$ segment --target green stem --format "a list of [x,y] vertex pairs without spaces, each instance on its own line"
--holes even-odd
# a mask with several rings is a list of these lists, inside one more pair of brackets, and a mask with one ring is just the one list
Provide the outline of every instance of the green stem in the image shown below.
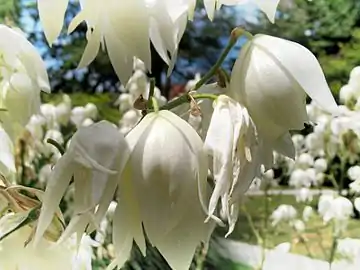
[[339,190],[340,188],[340,187],[336,181],[333,175],[327,175],[327,177],[326,175],[327,179],[329,179],[332,183],[335,189]]
[[242,206],[242,209],[247,219],[249,225],[256,238],[258,243],[262,245],[263,245],[263,240],[260,234],[256,228],[253,222],[253,220],[251,216],[248,212],[245,206]]
[[217,95],[204,93],[203,94],[197,93],[194,94],[186,93],[184,94],[178,98],[168,103],[161,107],[160,106],[160,110],[170,110],[181,105],[185,103],[190,103],[191,101],[191,97],[196,100],[199,99],[209,99],[216,100],[218,96]]
[[153,108],[153,102],[152,97],[154,96],[155,84],[155,78],[150,78],[150,86],[148,98],[147,105],[147,109],[149,109]]
[[347,158],[342,155],[340,155],[340,175],[338,189],[338,193],[341,194],[341,192],[344,187],[344,178],[345,174],[346,162]]
[[235,44],[236,44],[239,37],[243,36],[243,35],[250,39],[253,37],[250,33],[241,28],[238,27],[233,30],[232,31],[227,45],[224,50],[215,64],[196,84],[193,90],[197,90],[203,85],[207,82],[215,75],[217,71],[220,67]]
[[338,240],[337,242],[337,237],[334,237],[332,244],[331,251],[330,250],[329,266],[329,270],[331,270],[331,267],[335,257],[337,246]]
[[336,250],[337,249],[339,234],[338,236],[335,232],[335,225],[333,222],[332,227],[332,231],[333,239],[331,248],[330,252],[329,263],[329,270],[331,270],[331,267],[333,262],[335,258]]
[[151,97],[152,103],[152,105],[154,112],[158,112],[159,110],[159,106],[157,101],[155,97]]
[[58,149],[62,156],[63,155],[65,154],[65,150],[59,143],[54,140],[50,138],[48,140],[47,138],[47,143],[48,143],[54,146]]
[[266,248],[264,245],[264,241],[261,235],[255,226],[253,220],[251,216],[248,212],[245,206],[243,206],[242,209],[245,214],[246,217],[249,225],[257,240],[257,242],[261,247],[261,260],[260,265],[258,269],[261,270],[263,269],[263,267],[265,260],[266,252]]

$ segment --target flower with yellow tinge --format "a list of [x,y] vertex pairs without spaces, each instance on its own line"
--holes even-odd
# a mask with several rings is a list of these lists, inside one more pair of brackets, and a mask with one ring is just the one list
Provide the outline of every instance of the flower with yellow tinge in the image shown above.
[[113,240],[116,258],[109,268],[120,267],[126,262],[130,255],[134,239],[142,253],[146,254],[145,238],[143,228],[151,244],[156,247],[171,267],[177,270],[188,270],[196,249],[201,242],[207,242],[214,228],[213,222],[204,223],[207,213],[206,209],[207,193],[207,158],[203,148],[202,140],[191,126],[182,119],[169,111],[164,111],[149,113],[144,118],[126,137],[131,152],[129,161],[124,170],[125,175],[119,185],[118,203],[114,214],[113,233]]
[[294,42],[262,34],[257,34],[244,45],[232,70],[229,95],[246,107],[266,145],[280,153],[294,158],[295,153],[294,146],[289,133],[290,130],[301,130],[309,120],[306,109],[306,93],[324,110],[335,115],[339,113],[339,109],[332,95],[320,65],[315,56],[306,48]]
[[1,38],[0,43],[0,107],[2,110],[0,113],[0,119],[3,124],[4,129],[7,131],[11,138],[16,138],[25,125],[29,120],[31,116],[39,111],[40,103],[40,91],[51,92],[45,65],[39,54],[30,42],[26,39],[25,34],[18,29],[13,29],[4,25],[0,25],[0,34]]
[[261,11],[263,11],[271,22],[274,23],[275,19],[275,14],[280,0],[204,0],[204,4],[208,15],[211,20],[214,18],[214,14],[216,10],[220,9],[222,5],[236,5],[241,4],[252,3],[256,4]]

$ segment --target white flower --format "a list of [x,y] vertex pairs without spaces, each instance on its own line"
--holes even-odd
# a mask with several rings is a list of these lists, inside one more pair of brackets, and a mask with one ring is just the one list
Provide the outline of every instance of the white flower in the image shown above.
[[50,46],[57,38],[63,26],[64,19],[69,0],[37,0],[38,7],[40,20],[44,30],[45,35]]
[[314,212],[312,207],[310,206],[305,206],[303,210],[303,216],[302,214],[303,219],[305,222],[309,221],[309,219],[313,216]]
[[40,91],[50,92],[50,88],[45,65],[39,54],[29,41],[25,38],[25,34],[19,31],[14,30],[4,25],[0,25],[0,33],[1,37],[0,46],[0,70],[1,76],[0,85],[1,89],[0,94],[0,107],[7,110],[2,112],[0,118],[12,138],[16,137],[27,123],[32,115],[38,112],[40,107]]
[[222,5],[232,5],[243,4],[249,2],[254,2],[267,16],[269,20],[273,23],[274,23],[276,10],[280,0],[205,0],[204,3],[206,9],[209,17],[212,20],[214,16],[215,10],[219,10]]
[[302,153],[296,160],[296,164],[297,164],[299,168],[306,169],[313,166],[314,162],[314,158],[308,153]]
[[311,185],[311,181],[308,174],[305,170],[300,169],[296,169],[291,173],[289,183],[290,186],[299,187],[310,187]]
[[317,173],[324,173],[327,169],[327,160],[323,158],[318,158],[320,159],[316,159],[314,163],[314,169],[315,169]]
[[298,232],[303,232],[305,229],[305,223],[301,220],[297,219],[291,222],[291,226]]
[[332,195],[324,195],[326,194],[320,196],[318,207],[319,214],[322,216],[324,223],[327,223],[331,221],[335,221],[335,228],[337,234],[345,230],[349,219],[354,213],[353,210],[353,204],[346,198],[341,196],[335,197]]
[[221,199],[223,212],[228,213],[229,230],[227,235],[229,235],[234,228],[238,213],[238,206],[240,198],[248,189],[251,183],[256,176],[260,176],[262,160],[260,144],[257,137],[256,129],[248,113],[247,109],[243,107],[238,103],[225,95],[220,95],[216,101],[214,110],[204,144],[213,161],[212,170],[214,176],[215,188],[210,200],[209,207],[209,214],[213,216],[219,199]]
[[201,139],[189,124],[168,110],[147,114],[141,122],[126,136],[131,152],[129,162],[124,171],[125,177],[119,184],[118,204],[114,214],[113,237],[116,258],[111,267],[121,267],[129,257],[134,239],[144,255],[145,253],[145,241],[143,233],[143,227],[151,244],[156,247],[173,269],[185,270],[189,268],[192,259],[196,248],[200,242],[207,242],[214,227],[211,223],[203,223],[206,217],[205,204],[207,185],[207,160]]
[[292,140],[294,144],[295,148],[297,152],[301,152],[299,151],[303,148],[304,144],[304,141],[305,139],[303,135],[299,134],[296,134],[292,136]]
[[232,71],[230,86],[230,91],[234,98],[248,108],[249,112],[257,127],[259,134],[265,138],[273,149],[283,154],[294,157],[294,151],[292,141],[284,140],[284,136],[290,137],[289,130],[300,130],[304,128],[304,123],[309,122],[306,107],[305,95],[307,94],[324,109],[331,113],[338,114],[338,108],[329,88],[322,70],[316,58],[308,49],[294,42],[270,36],[258,34],[244,45]]
[[165,0],[151,0],[146,2],[150,15],[150,38],[154,47],[160,56],[169,67],[168,74],[172,71],[177,57],[179,43],[185,31],[189,12],[192,13],[196,0],[190,0],[186,1],[180,0],[169,1]]
[[70,119],[71,113],[71,104],[68,104],[64,102],[62,102],[55,107],[55,119],[62,125],[66,126],[68,123]]
[[339,97],[340,101],[344,104],[346,104],[352,100],[352,99],[356,101],[357,99],[358,94],[356,93],[356,89],[354,86],[347,84],[349,85],[346,85],[342,86],[339,92]]
[[46,124],[46,120],[43,116],[39,115],[33,115],[30,119],[29,123],[26,125],[26,129],[31,133],[33,139],[36,140],[42,140],[44,135],[44,128]]
[[350,179],[351,180],[353,181],[360,180],[360,166],[358,165],[354,165],[356,166],[352,166],[348,169],[347,174]]
[[145,64],[148,70],[151,70],[151,61],[149,31],[149,15],[144,0],[138,0],[127,1],[107,0],[103,2],[96,0],[83,0],[81,3],[81,10],[72,21],[69,26],[69,32],[72,32],[82,21],[86,21],[88,29],[86,34],[88,42],[81,60],[79,64],[80,68],[84,67],[91,63],[96,57],[101,46],[106,47],[108,55],[116,73],[124,85],[127,82],[131,75],[133,68],[134,56],[141,59]]
[[311,202],[313,200],[313,196],[311,192],[308,188],[302,188],[297,190],[296,199],[297,202]]
[[56,118],[56,106],[53,106],[55,105],[49,103],[45,103],[40,105],[40,115],[46,119],[46,124],[48,128],[53,128],[57,127]]
[[55,160],[58,160],[61,156],[61,154],[57,148],[53,145],[47,142],[48,139],[51,139],[55,141],[61,145],[64,143],[64,139],[62,134],[60,131],[53,129],[49,129],[46,133],[43,140],[43,144],[41,149],[42,153],[43,154],[47,157],[51,157]]
[[291,205],[282,204],[275,209],[271,215],[270,218],[272,221],[272,226],[276,226],[279,223],[283,221],[286,222],[294,221],[296,217],[297,213],[296,209]]
[[73,178],[75,186],[74,201],[74,210],[75,214],[67,228],[61,240],[66,240],[74,231],[81,235],[89,222],[90,224],[91,215],[94,210],[95,206],[99,204],[99,208],[96,212],[94,221],[95,225],[100,222],[108,207],[111,201],[119,180],[120,175],[128,156],[128,149],[125,140],[118,132],[115,126],[106,121],[102,121],[87,127],[83,127],[78,130],[72,138],[69,148],[63,156],[57,162],[47,183],[46,190],[43,198],[43,202],[35,237],[35,243],[39,240],[52,220],[53,215],[71,180]]
[[352,266],[357,267],[354,265],[358,265],[360,257],[360,239],[350,238],[346,238],[342,239],[339,239],[338,242],[336,251],[340,256],[341,260],[344,260],[354,264]]
[[354,202],[354,206],[357,211],[360,212],[360,198],[358,197],[356,198],[355,198]]
[[81,125],[81,126],[86,127],[91,125],[95,123],[94,122],[91,118],[88,118],[84,119],[84,120]]
[[1,148],[0,155],[0,174],[4,176],[5,178],[9,178],[14,174],[16,173],[15,160],[15,156],[14,147],[13,143],[8,135],[4,129],[0,126],[0,150]]
[[92,270],[93,246],[94,247],[99,247],[100,244],[96,241],[94,241],[91,237],[87,235],[83,235],[81,239],[79,246],[78,244],[75,235],[71,235],[73,236],[67,241],[68,246],[72,249],[73,253],[72,262],[72,269],[70,270]]
[[52,169],[52,165],[50,164],[46,164],[40,169],[38,179],[39,177],[39,182],[45,185],[47,183],[51,176]]

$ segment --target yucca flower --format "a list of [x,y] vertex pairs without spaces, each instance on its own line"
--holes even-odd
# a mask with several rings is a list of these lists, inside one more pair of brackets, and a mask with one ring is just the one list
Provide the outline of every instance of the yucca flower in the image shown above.
[[126,137],[131,152],[129,160],[124,170],[125,175],[120,183],[118,191],[118,203],[114,214],[113,237],[116,258],[109,268],[111,269],[116,266],[121,267],[129,257],[134,239],[145,256],[146,252],[145,237],[143,233],[143,228],[151,244],[156,247],[173,269],[180,270],[188,270],[196,248],[201,242],[207,242],[214,228],[213,222],[203,223],[206,217],[207,187],[207,160],[200,137],[190,125],[179,117],[168,111],[161,111],[148,114]]
[[221,94],[215,102],[214,109],[207,134],[205,140],[205,147],[212,158],[213,163],[212,168],[212,172],[214,176],[215,187],[209,203],[209,216],[213,215],[217,206],[219,200],[221,200],[221,210],[228,219],[229,227],[228,235],[233,231],[238,216],[240,201],[242,196],[246,192],[254,178],[262,174],[260,169],[264,159],[261,139],[258,135],[255,125],[250,116],[246,108],[227,96]]
[[102,121],[87,127],[82,127],[76,132],[72,138],[68,149],[64,155],[59,159],[55,166],[47,183],[46,190],[42,200],[43,202],[35,236],[35,245],[42,236],[51,222],[56,209],[59,203],[71,181],[73,179],[75,187],[74,200],[74,215],[60,241],[64,241],[75,232],[81,237],[89,223],[96,228],[105,214],[115,192],[123,166],[127,160],[128,154],[128,148],[124,138],[118,131],[114,125],[106,121]]
[[0,94],[0,107],[2,110],[0,113],[0,118],[3,124],[4,129],[7,131],[11,138],[16,138],[22,130],[32,115],[38,112],[40,107],[40,91],[50,92],[50,87],[46,70],[45,65],[39,54],[30,42],[26,39],[25,34],[18,29],[13,29],[4,25],[0,25],[0,33],[1,37],[0,44],[0,85],[1,89]]
[[248,109],[259,133],[264,139],[268,147],[293,158],[295,154],[294,146],[289,133],[290,130],[302,130],[309,121],[306,109],[306,93],[323,109],[329,113],[337,114],[339,111],[319,63],[314,55],[306,48],[294,42],[266,35],[258,34],[246,43],[242,49],[232,71],[229,94]]

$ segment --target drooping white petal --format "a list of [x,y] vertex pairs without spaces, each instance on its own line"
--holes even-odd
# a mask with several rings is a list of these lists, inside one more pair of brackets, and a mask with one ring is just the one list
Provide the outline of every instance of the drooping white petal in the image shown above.
[[266,15],[270,22],[274,23],[275,21],[275,17],[277,8],[280,1],[281,0],[253,0],[253,1]]
[[40,20],[44,29],[44,32],[48,42],[51,45],[56,40],[60,33],[63,26],[65,12],[67,8],[69,0],[37,0]]
[[316,57],[306,48],[297,43],[290,41],[266,35],[256,35],[253,41],[256,47],[265,52],[277,62],[280,67],[286,70],[289,74],[321,108],[331,113],[337,114],[339,111],[336,103],[327,83],[322,69]]
[[[173,269],[188,269],[195,249],[201,241],[207,241],[213,229],[213,223],[204,223],[206,212],[201,201],[207,199],[206,188],[206,174],[207,170],[205,154],[203,150],[201,139],[188,123],[169,111],[162,111],[155,113],[150,113],[126,136],[131,152],[129,165],[131,169],[128,181],[132,180],[133,190],[138,202],[140,217],[149,240],[160,252]],[[174,247],[170,247],[174,242],[179,243]]]
[[36,232],[34,238],[34,245],[37,245],[44,234],[46,230],[50,224],[63,196],[71,180],[75,165],[72,161],[70,157],[64,156],[60,159],[59,159],[53,171],[52,176],[49,180],[46,187],[45,193],[43,196],[41,212],[38,220],[37,225]]

